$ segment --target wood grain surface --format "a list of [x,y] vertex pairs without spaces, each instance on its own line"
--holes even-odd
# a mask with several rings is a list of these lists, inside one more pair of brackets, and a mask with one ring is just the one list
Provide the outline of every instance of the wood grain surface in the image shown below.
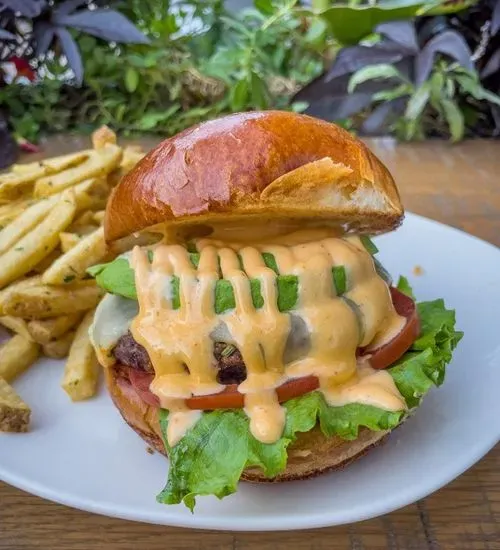
[[[500,550],[500,446],[496,446],[486,457],[452,483],[422,501],[382,517],[352,525],[304,531],[267,533],[232,533],[191,530],[135,523],[90,514],[45,501],[0,483],[0,550],[21,550],[34,549],[61,550],[68,549],[137,550],[176,549],[267,550],[296,549],[335,550]],[[389,167],[397,181],[406,209],[459,228],[500,246],[500,143],[481,141],[468,142],[453,146],[440,142],[430,142],[408,145],[396,145],[391,139],[367,142]],[[86,147],[88,141],[65,136],[49,140],[44,147],[44,155],[51,155]],[[143,142],[146,148],[155,144],[153,139]]]

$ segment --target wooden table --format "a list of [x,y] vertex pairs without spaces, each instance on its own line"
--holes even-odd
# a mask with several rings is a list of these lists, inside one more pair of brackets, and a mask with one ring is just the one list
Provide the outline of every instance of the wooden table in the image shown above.
[[[56,550],[70,549],[79,550],[99,549],[106,550],[200,549],[277,550],[283,549],[356,550],[500,550],[500,446],[496,446],[487,456],[467,472],[438,492],[413,505],[379,518],[352,525],[305,531],[266,533],[234,533],[199,531],[148,525],[107,518],[75,510],[45,501],[0,483],[0,550],[25,550],[33,548]],[[500,143],[475,141],[452,146],[439,142],[397,146],[390,139],[368,143],[390,168],[398,183],[407,209],[457,227],[500,246]],[[49,140],[43,154],[55,154],[87,146],[87,140],[61,138]],[[154,143],[150,140],[144,143],[145,148]]]

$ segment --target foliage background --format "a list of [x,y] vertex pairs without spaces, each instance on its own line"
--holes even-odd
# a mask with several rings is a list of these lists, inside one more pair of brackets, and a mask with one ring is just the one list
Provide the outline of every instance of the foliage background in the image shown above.
[[124,0],[117,2],[81,0],[0,0],[0,108],[5,119],[0,121],[0,133],[8,129],[20,143],[37,140],[41,134],[72,130],[86,132],[104,123],[127,135],[148,132],[171,135],[196,122],[234,111],[275,108],[308,112],[365,134],[392,134],[403,140],[443,137],[455,140],[473,136],[497,137],[500,131],[500,51],[500,0],[482,0],[477,3],[466,0],[393,0],[333,2],[329,0],[313,0],[312,5],[294,0],[255,0],[252,7],[235,14],[223,0]]

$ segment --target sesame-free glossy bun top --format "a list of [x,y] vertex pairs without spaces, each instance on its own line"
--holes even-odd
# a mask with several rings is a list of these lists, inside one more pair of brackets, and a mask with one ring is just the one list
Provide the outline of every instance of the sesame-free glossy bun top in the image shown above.
[[393,229],[401,223],[404,213],[397,188],[387,168],[362,142],[343,129],[333,124],[304,115],[278,111],[264,111],[234,114],[194,126],[162,142],[145,156],[121,181],[114,190],[108,202],[105,219],[106,240],[112,241],[161,223],[169,225],[226,223],[233,222],[241,224],[278,219],[295,220],[302,224],[324,222],[357,232],[378,233]]

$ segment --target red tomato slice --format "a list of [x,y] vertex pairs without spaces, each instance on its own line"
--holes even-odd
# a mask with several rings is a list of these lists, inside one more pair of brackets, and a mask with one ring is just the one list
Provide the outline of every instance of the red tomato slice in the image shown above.
[[[365,353],[364,349],[359,350],[359,356],[369,356],[370,365],[376,369],[383,369],[393,363],[405,353],[419,335],[420,325],[414,301],[396,289],[390,288],[392,298],[396,311],[407,320],[402,330],[390,341],[378,348]],[[186,400],[187,406],[192,409],[205,410],[240,408],[244,407],[244,396],[237,391],[237,384],[229,385],[220,393],[203,396],[194,396]],[[315,390],[319,387],[319,380],[314,376],[308,376],[290,380],[276,389],[279,401],[283,402]],[[131,383],[139,396],[148,404],[154,406],[160,406],[158,398],[148,389],[153,379],[153,375],[145,372],[130,368],[129,375]]]
[[360,355],[368,356],[371,367],[375,369],[384,369],[399,359],[411,346],[414,341],[418,338],[420,331],[420,324],[415,304],[413,300],[395,288],[390,287],[393,303],[398,314],[406,318],[406,322],[401,331],[390,341],[375,349],[369,350],[360,349]]

